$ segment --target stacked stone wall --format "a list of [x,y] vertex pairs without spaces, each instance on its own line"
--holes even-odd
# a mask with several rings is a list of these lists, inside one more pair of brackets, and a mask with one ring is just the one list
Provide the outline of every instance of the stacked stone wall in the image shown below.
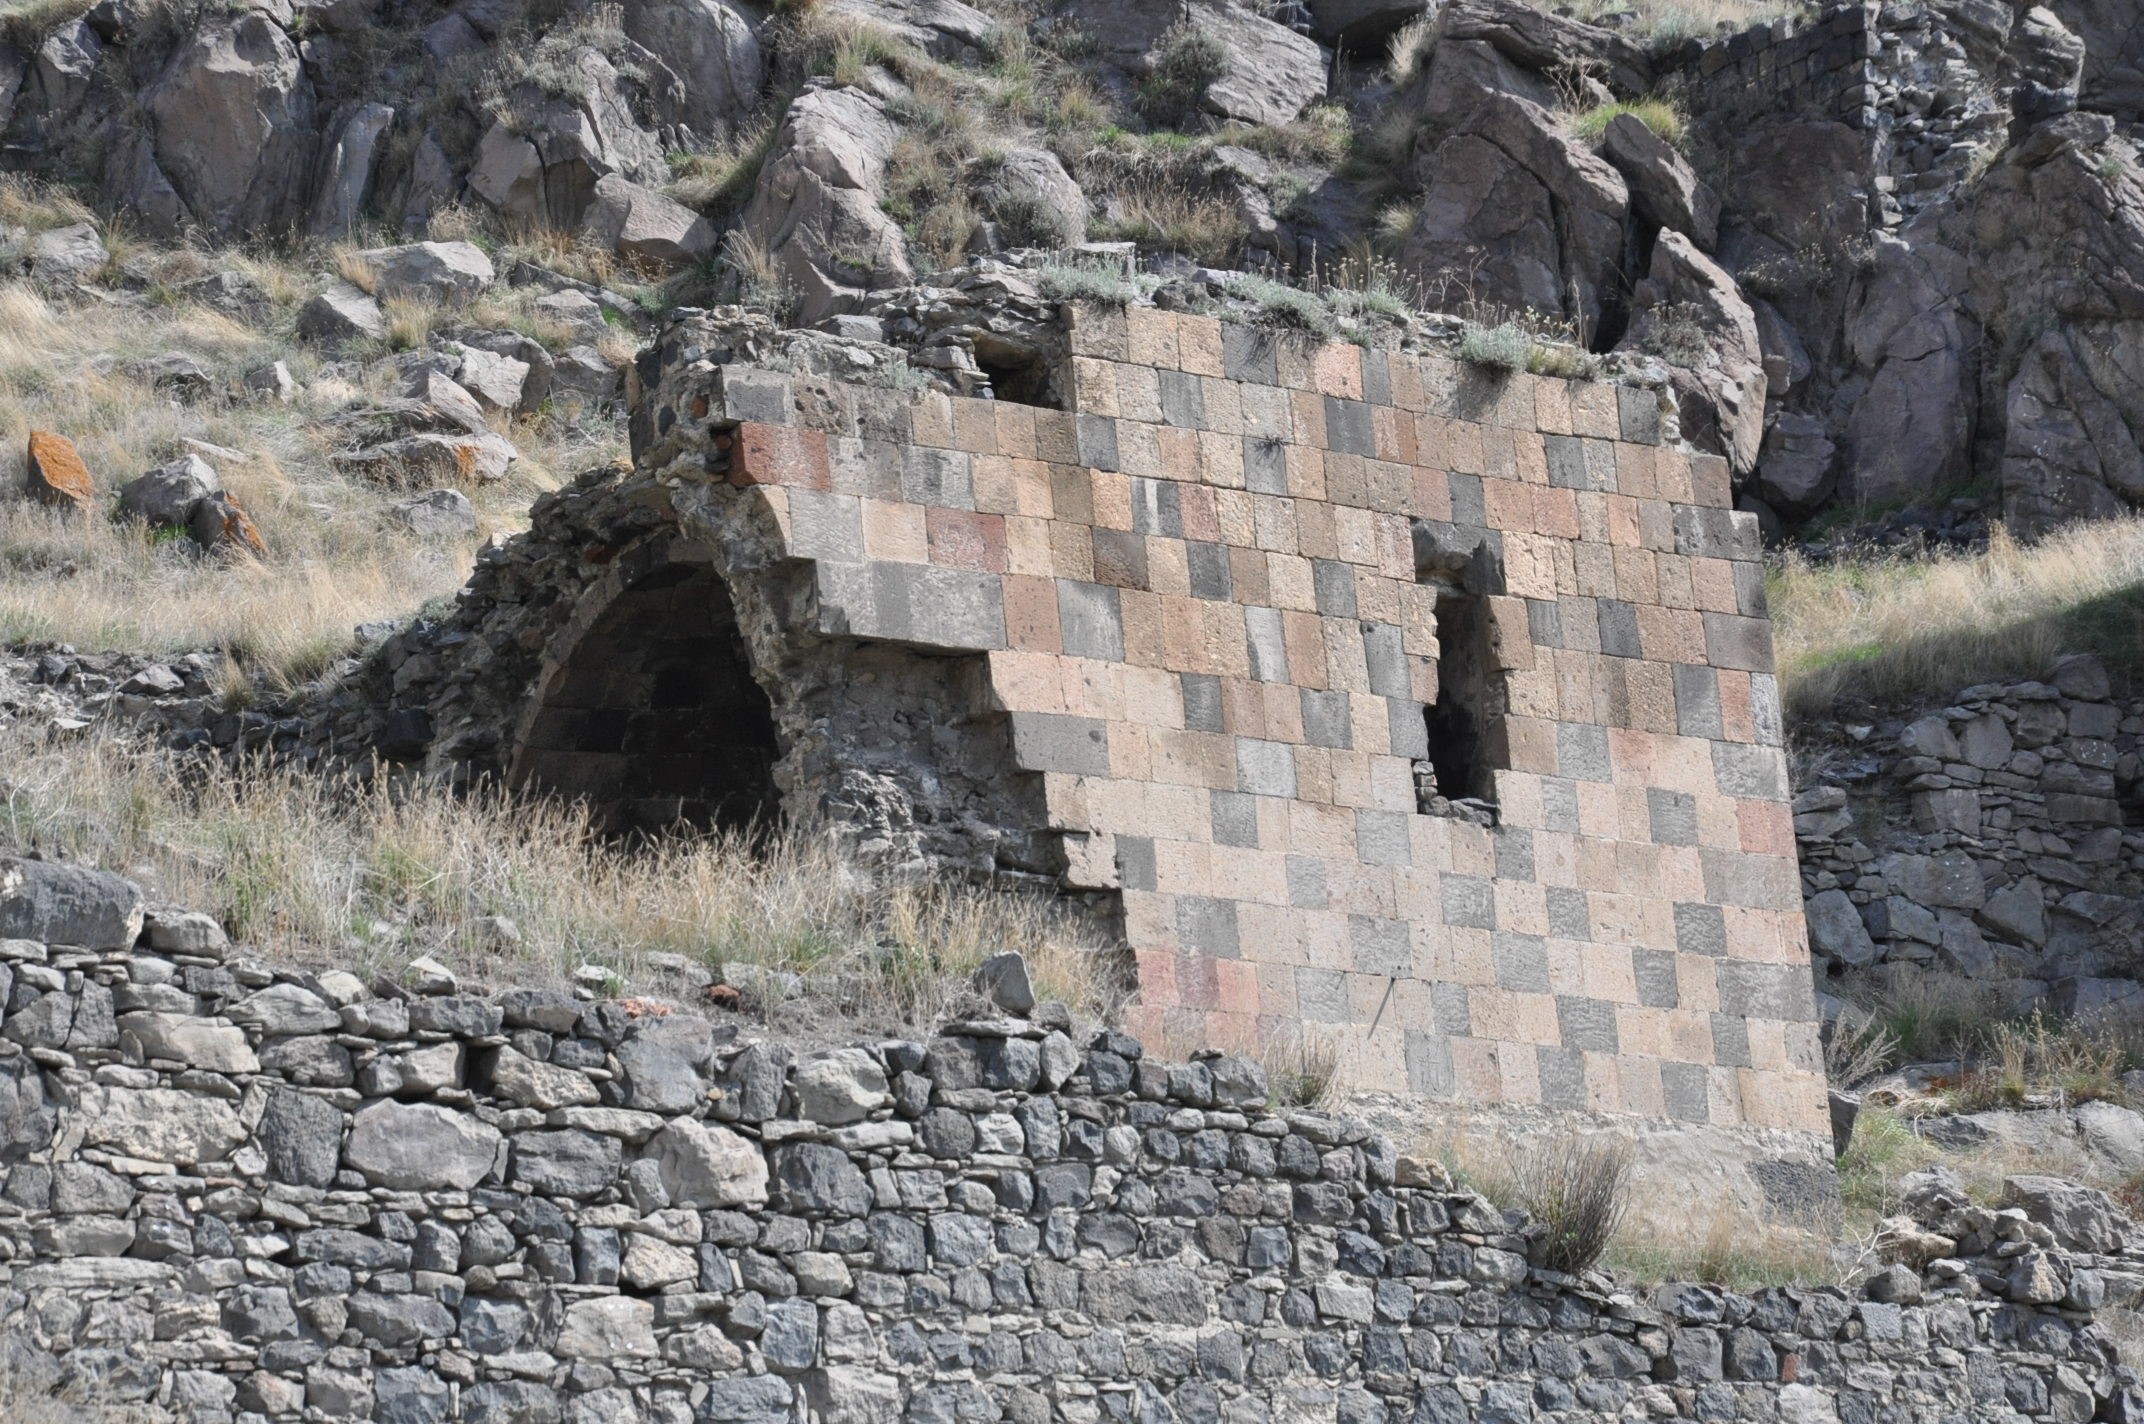
[[538,991],[410,995],[340,973],[272,969],[232,948],[204,916],[150,911],[116,878],[0,861],[1,927],[0,1028],[0,1337],[25,1381],[151,1405],[189,1424],[371,1419],[382,1424],[707,1424],[1324,1420],[1361,1424],[1633,1418],[1946,1421],[2124,1419],[2144,1405],[2090,1313],[2106,1292],[2105,1263],[2058,1253],[2023,1212],[1966,1214],[1926,1274],[1895,1268],[1867,1293],[1825,1287],[1630,1291],[1529,1265],[1540,1234],[1341,1117],[1271,1107],[1257,1066],[1226,1056],[1163,1064],[1119,1032],[1075,1035],[1062,1009],[1008,994],[928,1037],[801,1054],[666,1001],[608,1002]]

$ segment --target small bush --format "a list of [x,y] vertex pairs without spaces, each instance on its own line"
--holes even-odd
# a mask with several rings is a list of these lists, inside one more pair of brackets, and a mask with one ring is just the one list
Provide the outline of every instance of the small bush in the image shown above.
[[1336,1046],[1328,1040],[1298,1032],[1291,1033],[1269,1045],[1260,1056],[1267,1078],[1270,1102],[1275,1109],[1296,1108],[1323,1109],[1331,1106],[1337,1095],[1338,1053]]
[[1156,127],[1183,128],[1196,121],[1208,87],[1227,75],[1227,52],[1219,42],[1188,21],[1181,21],[1163,35],[1150,71],[1137,92],[1136,105],[1141,116]]
[[1137,301],[1152,285],[1152,279],[1127,274],[1121,266],[1097,262],[1078,262],[1046,265],[1035,273],[1035,286],[1043,296],[1054,301],[1086,301],[1121,307]]
[[1634,1155],[1626,1142],[1605,1137],[1583,1138],[1571,1134],[1535,1148],[1519,1166],[1515,1185],[1518,1205],[1545,1229],[1533,1252],[1539,1266],[1573,1275],[1600,1261],[1619,1231],[1628,1207],[1626,1184]]
[[1319,340],[1330,340],[1341,334],[1339,325],[1327,303],[1317,295],[1273,279],[1253,274],[1238,274],[1229,286],[1230,294],[1256,303],[1256,324],[1277,329],[1301,333]]
[[1437,36],[1438,14],[1433,10],[1405,24],[1393,35],[1388,52],[1387,73],[1393,83],[1402,89],[1410,86],[1423,74],[1433,53]]
[[1531,357],[1534,345],[1527,332],[1514,323],[1506,322],[1490,328],[1471,324],[1463,331],[1458,351],[1461,360],[1475,367],[1509,373],[1525,370]]
[[1853,1137],[1838,1163],[1842,1203],[1850,1210],[1876,1217],[1894,1214],[1898,1207],[1896,1182],[1907,1173],[1938,1160],[1937,1150],[1919,1137],[1908,1122],[1892,1109],[1872,1105],[1864,1106],[1856,1120]]
[[1591,379],[1599,370],[1599,361],[1593,355],[1574,345],[1563,343],[1533,343],[1529,351],[1525,368],[1532,374],[1567,379]]

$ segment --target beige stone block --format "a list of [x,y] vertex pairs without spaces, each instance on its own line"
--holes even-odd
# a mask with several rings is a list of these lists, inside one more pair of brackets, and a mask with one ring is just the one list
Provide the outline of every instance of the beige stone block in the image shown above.
[[920,564],[930,562],[924,507],[903,502],[863,499],[860,503],[865,552],[871,560]]
[[[1230,439],[1255,434],[1287,439],[1290,424],[1284,393],[1265,387],[1246,386],[1222,379],[1208,379],[1201,382],[1206,431]],[[1272,430],[1260,428],[1269,422],[1279,427]]]
[[1060,658],[1047,652],[993,651],[987,655],[990,671],[989,686],[998,710],[1067,714]]
[[[1117,415],[1124,421],[1158,424],[1163,420],[1159,383],[1159,372],[1151,366],[1133,363],[1115,368]],[[1120,443],[1125,433],[1120,425],[1119,434]]]
[[1199,315],[1175,314],[1175,336],[1178,366],[1184,371],[1203,376],[1222,377],[1226,374],[1221,324],[1217,318]]
[[1052,564],[1055,577],[1091,583],[1095,578],[1092,532],[1088,525],[1060,522],[1049,525],[1052,548]]
[[1242,490],[1218,489],[1213,492],[1214,516],[1220,542],[1236,547],[1255,547],[1254,519],[1252,511],[1254,497]]
[[1051,541],[1051,523],[1045,519],[1025,516],[1009,516],[1006,520],[1007,568],[1008,574],[1053,577],[1057,574],[1056,556]]
[[1299,539],[1296,520],[1297,501],[1291,498],[1254,495],[1249,498],[1253,520],[1253,546],[1263,551],[1291,554],[1299,552]]
[[1147,581],[1149,590],[1160,596],[1190,596],[1190,582],[1187,548],[1181,540],[1155,537],[1147,540]]
[[1501,1080],[1502,1102],[1514,1106],[1537,1106],[1541,1101],[1537,1055],[1500,1045],[1498,1058]]
[[910,444],[943,450],[956,448],[951,397],[939,391],[924,391],[916,396],[910,410]]
[[1131,531],[1133,523],[1129,476],[1121,472],[1090,471],[1093,500],[1093,525],[1097,528]]
[[1092,416],[1113,417],[1118,416],[1117,383],[1119,366],[1114,362],[1075,355],[1072,361],[1072,375],[1076,397],[1073,409]]
[[1124,632],[1125,662],[1137,665],[1161,667],[1166,665],[1164,639],[1162,633],[1160,599],[1152,593],[1129,589],[1119,589],[1120,618]]
[[1175,314],[1158,308],[1133,306],[1124,309],[1126,360],[1135,367],[1174,369],[1179,367],[1178,319]]
[[1666,1116],[1658,1060],[1634,1055],[1627,1050],[1617,1056],[1618,1078],[1618,1095],[1623,1111],[1657,1118]]
[[1624,946],[1596,941],[1578,944],[1580,993],[1583,997],[1612,1005],[1637,1005],[1638,997],[1631,950]]
[[1457,1096],[1461,1101],[1488,1106],[1499,1105],[1503,1100],[1503,1082],[1497,1045],[1477,1039],[1454,1039],[1450,1045]]

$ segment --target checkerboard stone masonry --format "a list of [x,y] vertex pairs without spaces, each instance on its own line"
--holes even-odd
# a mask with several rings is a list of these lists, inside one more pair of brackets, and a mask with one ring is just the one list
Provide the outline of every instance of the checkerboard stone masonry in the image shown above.
[[[1664,442],[1657,394],[1640,388],[1483,372],[1439,356],[1305,343],[1191,314],[1083,308],[1069,318],[1071,411],[816,382],[699,358],[686,317],[643,369],[635,449],[699,537],[734,541],[742,519],[807,568],[815,633],[981,655],[1020,770],[1038,777],[1072,888],[1117,893],[1140,987],[1137,1028],[1179,1042],[1249,1043],[1305,1027],[1338,1043],[1353,1082],[1472,1104],[1519,1104],[1813,1135],[1828,1127],[1756,528],[1733,509],[1725,462]],[[1485,730],[1496,824],[1420,812],[1416,768],[1428,754],[1424,712],[1439,699],[1438,586],[1423,573],[1441,571],[1480,595],[1503,709]]]

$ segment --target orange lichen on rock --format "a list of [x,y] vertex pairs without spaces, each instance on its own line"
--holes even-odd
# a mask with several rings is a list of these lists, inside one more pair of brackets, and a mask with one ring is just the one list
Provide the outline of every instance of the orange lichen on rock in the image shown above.
[[195,508],[188,529],[190,537],[205,550],[233,554],[244,553],[265,558],[268,553],[264,539],[236,496],[226,491],[219,491],[202,498]]
[[93,504],[96,496],[94,481],[74,445],[65,437],[49,431],[33,430],[28,437],[25,488],[30,497],[52,507],[87,509]]

